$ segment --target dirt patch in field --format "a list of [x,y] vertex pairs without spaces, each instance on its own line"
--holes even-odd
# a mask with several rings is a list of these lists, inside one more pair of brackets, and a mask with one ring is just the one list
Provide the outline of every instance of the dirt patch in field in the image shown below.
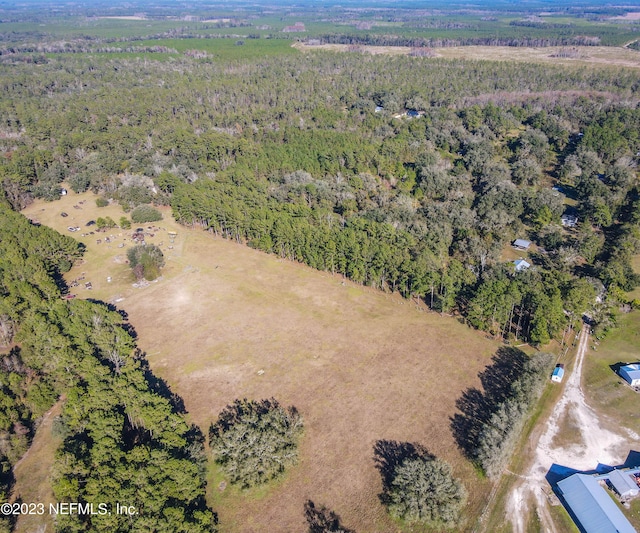
[[571,403],[567,405],[567,410],[562,414],[558,423],[558,432],[552,437],[550,445],[554,448],[567,448],[571,446],[581,447],[584,446],[584,440],[581,433],[580,422],[574,412],[579,407]]
[[[459,530],[470,530],[488,495],[490,482],[480,479],[457,449],[450,428],[450,419],[456,412],[455,403],[463,390],[480,386],[478,375],[499,345],[452,319],[441,317],[395,295],[386,294],[213,236],[202,231],[178,227],[164,208],[163,229],[179,232],[172,249],[164,248],[166,263],[161,281],[133,290],[127,265],[113,263],[123,250],[104,247],[87,238],[87,262],[66,275],[71,280],[82,272],[96,281],[93,293],[80,295],[114,302],[127,312],[155,374],[163,378],[184,400],[189,418],[206,432],[223,407],[237,398],[276,398],[284,405],[295,405],[304,417],[305,430],[301,443],[299,463],[281,481],[265,489],[243,493],[229,486],[222,492],[218,487],[223,479],[214,467],[210,475],[209,498],[225,532],[285,532],[305,530],[303,503],[309,499],[338,513],[346,526],[362,532],[390,532],[398,529],[378,499],[382,484],[373,459],[373,445],[380,439],[417,442],[452,464],[469,491],[468,522]],[[67,223],[58,215],[63,203],[33,205],[27,210],[60,229]],[[110,214],[116,221],[121,213]]]
[[[570,58],[556,57],[563,47],[539,47],[477,46],[462,46],[458,47],[433,48],[434,57],[454,59],[505,61],[532,62],[564,65],[575,64],[588,64],[596,66],[619,66],[633,68],[640,68],[640,53],[623,47],[571,47],[575,52],[576,58]],[[379,46],[358,46],[357,51],[353,52],[353,47],[349,45],[334,44],[314,45],[307,45],[303,43],[297,43],[293,46],[302,51],[323,50],[342,52],[398,55],[409,55],[413,49],[409,47]]]

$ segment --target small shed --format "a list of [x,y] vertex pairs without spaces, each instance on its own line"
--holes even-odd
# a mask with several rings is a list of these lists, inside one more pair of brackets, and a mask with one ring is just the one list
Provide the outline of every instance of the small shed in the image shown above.
[[513,243],[513,247],[514,247],[521,250],[528,250],[531,244],[531,242],[527,240],[523,239],[516,239]]
[[521,259],[517,259],[519,260],[514,261],[515,269],[516,272],[520,272],[525,270],[531,267],[531,264],[526,261],[527,260]]
[[636,363],[630,364],[624,366],[619,369],[619,373],[621,377],[627,381],[632,387],[640,387],[640,363]]
[[564,365],[562,364],[558,364],[554,369],[553,374],[552,372],[551,380],[558,383],[562,382],[564,375]]
[[636,483],[626,471],[615,470],[610,473],[609,480],[615,491],[624,499],[630,498],[636,496],[640,493],[640,489]]

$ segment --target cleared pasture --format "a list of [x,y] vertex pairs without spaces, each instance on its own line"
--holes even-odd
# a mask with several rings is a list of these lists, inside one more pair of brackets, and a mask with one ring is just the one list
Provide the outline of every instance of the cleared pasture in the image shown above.
[[[630,49],[621,47],[589,46],[583,46],[571,47],[577,57],[571,58],[555,57],[563,47],[537,47],[481,46],[459,46],[459,47],[433,48],[434,57],[439,57],[450,59],[527,62],[560,65],[587,65],[605,67],[618,66],[632,68],[640,68],[640,53]],[[413,49],[409,47],[381,46],[358,46],[359,53],[398,55],[408,55]],[[346,52],[350,49],[349,45],[336,44],[318,45],[309,46],[302,43],[296,43],[292,45],[302,51],[319,50],[329,50],[339,52]]]
[[[222,532],[304,531],[304,503],[309,499],[336,512],[345,526],[361,532],[386,532],[404,529],[388,517],[378,498],[382,486],[372,453],[377,440],[420,442],[431,452],[451,463],[469,491],[468,519],[460,530],[471,530],[490,493],[490,482],[480,478],[456,448],[449,421],[456,412],[456,401],[469,386],[481,387],[477,376],[500,346],[450,317],[442,317],[396,295],[387,294],[218,238],[205,232],[178,226],[163,207],[164,220],[154,224],[162,228],[147,240],[162,245],[167,262],[162,279],[143,288],[135,288],[127,265],[122,262],[129,231],[109,230],[116,238],[115,242],[97,244],[97,234],[81,237],[87,220],[109,215],[116,221],[123,215],[118,206],[96,208],[93,194],[70,194],[54,203],[35,202],[23,213],[63,232],[73,223],[83,228],[74,234],[87,244],[86,262],[65,275],[69,281],[83,274],[93,285],[93,290],[77,289],[78,296],[112,302],[127,312],[154,372],[183,398],[189,419],[206,433],[222,408],[236,398],[276,398],[284,405],[296,405],[305,420],[305,432],[301,441],[299,462],[284,478],[265,488],[241,491],[229,486],[221,490],[222,474],[211,462],[208,492],[211,505],[219,515]],[[169,249],[167,231],[178,231],[173,249]],[[419,528],[405,527],[404,531],[423,531]]]

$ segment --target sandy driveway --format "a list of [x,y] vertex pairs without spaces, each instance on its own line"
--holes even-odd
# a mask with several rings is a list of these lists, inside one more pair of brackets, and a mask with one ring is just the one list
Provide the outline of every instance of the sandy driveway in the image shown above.
[[[623,463],[631,447],[640,440],[640,436],[628,429],[610,424],[587,404],[581,386],[581,380],[584,360],[589,346],[589,327],[585,324],[580,335],[575,367],[566,382],[563,395],[556,404],[537,443],[533,462],[528,470],[530,476],[523,476],[510,495],[506,511],[513,525],[514,533],[524,533],[526,529],[525,522],[526,510],[532,500],[538,512],[544,531],[559,533],[551,519],[548,508],[547,492],[551,489],[545,477],[553,464],[560,465],[577,470],[593,470],[599,465],[618,465]],[[554,441],[562,422],[569,416],[575,429],[573,442],[565,446],[556,446]],[[611,431],[608,427],[616,427],[616,432]]]

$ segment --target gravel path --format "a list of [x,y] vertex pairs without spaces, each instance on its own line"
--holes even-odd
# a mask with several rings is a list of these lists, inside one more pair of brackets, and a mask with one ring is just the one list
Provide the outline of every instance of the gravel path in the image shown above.
[[[589,344],[589,328],[585,323],[580,335],[575,367],[566,382],[563,394],[555,406],[538,441],[532,463],[529,469],[530,475],[522,476],[522,481],[517,484],[508,499],[506,513],[512,523],[514,533],[525,533],[526,527],[524,517],[533,500],[545,532],[559,533],[553,523],[548,510],[548,501],[546,495],[550,488],[545,476],[553,464],[561,465],[576,470],[593,470],[600,464],[612,466],[622,464],[633,444],[637,444],[640,438],[636,433],[616,425],[617,433],[607,429],[604,418],[588,405],[581,387],[581,382],[584,360]],[[566,446],[554,446],[554,439],[560,428],[562,420],[567,416],[571,416],[572,421],[577,428],[573,444]]]

